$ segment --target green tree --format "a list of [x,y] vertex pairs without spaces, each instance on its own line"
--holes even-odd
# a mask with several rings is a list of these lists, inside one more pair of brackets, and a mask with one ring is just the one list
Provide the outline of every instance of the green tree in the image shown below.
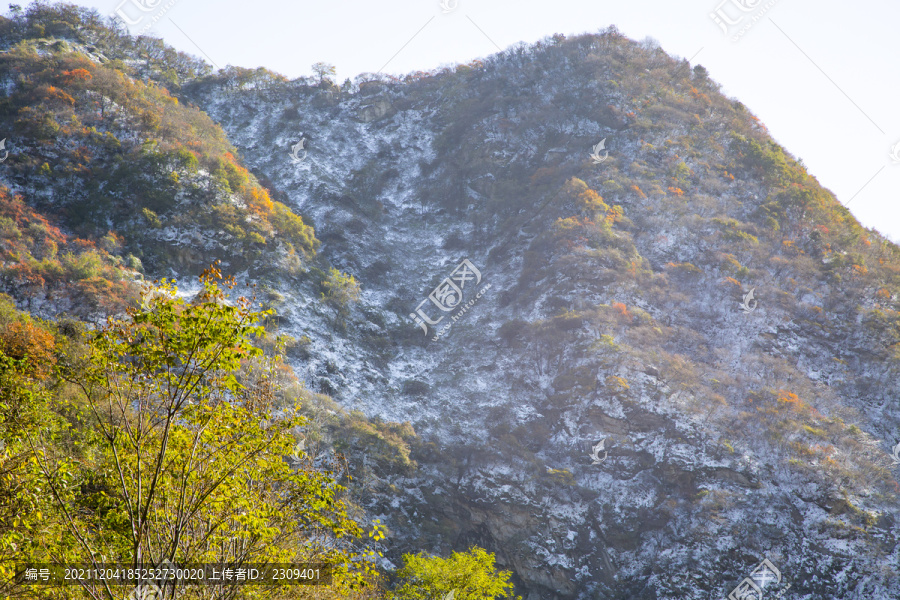
[[0,293],[0,598],[30,597],[27,590],[23,590],[12,583],[16,563],[29,556],[42,555],[42,545],[46,539],[54,539],[58,524],[50,516],[53,508],[43,486],[43,476],[34,457],[30,442],[39,432],[54,437],[61,429],[60,419],[46,409],[49,401],[48,384],[55,357],[56,342],[49,325],[16,310],[12,300]]
[[693,72],[697,80],[701,82],[705,82],[708,81],[709,76],[709,72],[703,65],[698,64],[693,67]]
[[498,598],[522,599],[513,595],[513,584],[509,581],[511,571],[496,571],[494,555],[478,547],[472,547],[467,553],[452,552],[450,558],[431,557],[425,554],[407,554],[403,556],[404,564],[396,575],[398,580],[394,590],[390,595],[391,600],[442,600],[453,591],[453,600],[494,600]]
[[16,563],[30,555],[41,554],[41,540],[54,535],[53,523],[48,523],[46,517],[52,509],[42,489],[42,475],[35,462],[28,441],[28,437],[35,435],[40,417],[44,417],[44,429],[48,430],[55,425],[43,412],[47,398],[46,392],[31,374],[27,359],[15,359],[7,355],[0,348],[0,436],[2,443],[0,450],[0,597],[7,598],[26,595],[12,583]]
[[[144,303],[126,318],[112,319],[92,337],[84,357],[67,365],[63,375],[76,387],[83,410],[80,416],[91,432],[92,460],[72,460],[45,438],[36,445],[35,456],[46,480],[61,525],[60,540],[49,543],[48,555],[82,563],[116,562],[126,565],[155,565],[167,560],[176,563],[325,563],[333,566],[335,598],[361,584],[374,572],[357,542],[363,530],[350,518],[331,470],[314,467],[312,459],[298,448],[294,433],[306,425],[297,405],[281,407],[276,417],[275,369],[249,341],[263,332],[257,323],[266,313],[254,312],[245,297],[232,303],[217,283],[222,276],[214,266],[201,276],[203,291],[190,303],[176,297],[174,284],[165,282],[147,289]],[[228,587],[180,586],[167,589],[165,598],[234,598],[237,590]],[[253,586],[240,591],[245,598],[287,598],[287,590]],[[122,590],[96,585],[83,590],[92,598],[121,598]]]
[[318,62],[312,65],[312,70],[318,78],[320,84],[326,81],[333,84],[333,78],[336,74],[336,67],[324,62]]
[[325,290],[323,294],[323,299],[338,311],[339,318],[343,319],[348,315],[351,305],[359,301],[360,293],[360,286],[353,276],[342,272],[335,268],[331,268],[327,276],[322,285]]

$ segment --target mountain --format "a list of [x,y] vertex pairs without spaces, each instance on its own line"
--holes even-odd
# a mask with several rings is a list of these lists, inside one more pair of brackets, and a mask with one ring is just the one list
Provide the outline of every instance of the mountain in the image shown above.
[[[121,308],[129,295],[122,290],[112,298],[105,295],[147,267],[156,273],[195,272],[212,258],[222,260],[236,273],[265,262],[289,272],[314,257],[318,243],[309,227],[285,205],[272,201],[264,187],[235,158],[236,151],[218,126],[198,108],[183,104],[155,79],[141,79],[128,58],[111,57],[73,33],[82,23],[75,7],[55,11],[40,4],[28,19],[3,23],[9,45],[0,57],[5,95],[0,113],[5,131],[15,132],[8,136],[9,159],[3,164],[5,189],[0,190],[6,221],[4,260],[10,265],[3,274],[8,291],[23,293],[47,315],[66,310],[88,315],[102,304],[108,309]],[[57,289],[98,288],[88,299],[70,307],[53,296]],[[66,230],[65,239],[55,239],[40,215],[49,215],[54,224]],[[114,35],[94,21],[86,22],[94,34]],[[151,49],[144,49],[133,54],[146,55]]]
[[[494,552],[526,598],[705,599],[727,597],[765,559],[779,572],[766,597],[789,584],[788,598],[898,598],[897,472],[890,453],[900,433],[900,248],[858,222],[740,101],[724,96],[706,69],[669,56],[653,43],[635,43],[615,31],[518,45],[480,61],[398,79],[368,74],[342,84],[230,67],[216,73],[154,40],[130,38],[81,9],[48,6],[2,23],[0,120],[11,156],[0,168],[3,206],[3,282],[20,306],[49,316],[84,306],[75,291],[93,276],[119,286],[141,269],[153,278],[198,272],[213,260],[258,286],[280,332],[296,341],[286,358],[317,403],[335,401],[356,419],[331,440],[347,452],[358,504],[389,527],[389,561],[417,548],[443,554],[475,544]],[[335,302],[328,285],[330,269],[359,283],[359,302]],[[56,289],[37,266],[54,259],[38,229],[55,244],[72,248],[54,266]],[[96,265],[90,278],[71,266],[86,256]],[[43,282],[17,278],[26,266],[40,272]],[[603,455],[592,461],[592,449],[603,440]]]

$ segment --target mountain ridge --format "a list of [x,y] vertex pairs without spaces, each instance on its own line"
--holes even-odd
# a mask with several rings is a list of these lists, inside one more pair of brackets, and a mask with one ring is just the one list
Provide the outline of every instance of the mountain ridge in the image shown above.
[[[702,598],[725,595],[766,555],[804,597],[896,597],[896,484],[884,446],[897,429],[900,250],[876,232],[866,230],[778,144],[740,102],[722,96],[704,68],[671,58],[651,43],[636,44],[611,28],[597,35],[552,38],[451,69],[398,81],[362,79],[350,86],[287,80],[264,70],[197,71],[171,93],[199,107],[223,128],[247,172],[315,230],[316,254],[361,283],[361,301],[346,320],[319,298],[322,277],[310,257],[294,271],[261,268],[265,250],[236,262],[264,280],[284,332],[309,341],[290,362],[310,388],[371,416],[411,422],[421,439],[414,447],[415,473],[365,471],[396,490],[360,495],[364,508],[387,523],[397,537],[389,559],[423,539],[437,551],[477,543],[497,553],[499,564],[513,568],[529,598]],[[408,317],[464,257],[475,265],[492,288],[436,342]],[[597,468],[588,463],[589,448],[602,437],[609,440],[609,458]],[[589,150],[604,138],[609,158],[595,165]],[[291,162],[290,147],[305,138],[306,159]],[[751,288],[758,303],[750,313],[739,307]],[[172,267],[163,260],[153,271],[161,277]]]

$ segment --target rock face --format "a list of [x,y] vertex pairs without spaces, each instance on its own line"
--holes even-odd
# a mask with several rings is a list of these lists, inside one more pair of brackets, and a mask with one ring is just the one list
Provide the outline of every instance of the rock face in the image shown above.
[[[483,65],[402,83],[367,83],[326,111],[300,106],[297,123],[275,120],[290,102],[290,84],[256,101],[247,116],[238,96],[198,82],[188,95],[223,125],[252,168],[287,193],[291,205],[314,222],[324,256],[362,282],[363,302],[345,331],[334,331],[324,313],[294,308],[309,291],[285,289],[288,329],[313,338],[310,360],[296,365],[313,389],[327,390],[349,406],[393,420],[411,420],[425,441],[414,476],[381,474],[397,491],[392,497],[370,496],[368,510],[386,520],[394,533],[393,559],[405,548],[404,540],[429,540],[435,551],[478,544],[496,552],[500,563],[514,570],[525,598],[706,598],[726,596],[767,556],[794,592],[809,598],[897,598],[896,485],[885,450],[898,428],[898,356],[884,327],[897,321],[896,247],[861,227],[787,154],[769,139],[741,104],[723,97],[705,74],[609,32],[498,54]],[[272,152],[300,127],[317,141],[306,163],[298,167]],[[604,438],[607,457],[591,465],[590,448]],[[478,270],[478,276],[458,276],[464,259]],[[591,158],[591,148],[603,138],[608,154]],[[757,305],[743,304],[752,287]]]
[[382,119],[392,113],[393,106],[388,99],[382,97],[368,101],[357,111],[357,119],[364,123],[368,123]]
[[[366,511],[390,527],[388,558],[396,564],[404,550],[486,548],[512,571],[523,598],[539,599],[702,599],[727,597],[767,557],[796,598],[898,599],[897,480],[888,451],[900,431],[900,249],[857,223],[764,129],[742,104],[723,96],[704,71],[610,32],[513,48],[483,62],[405,80],[362,82],[356,91],[287,81],[265,71],[227,70],[215,76],[186,76],[178,101],[195,103],[229,134],[215,146],[224,156],[214,173],[194,168],[191,181],[164,173],[181,195],[161,198],[155,233],[157,261],[148,276],[166,277],[235,245],[226,267],[263,284],[284,332],[305,342],[291,360],[307,386],[371,417],[412,422],[420,436],[414,472],[366,467],[367,447],[349,451]],[[346,315],[321,300],[323,271],[331,265],[362,283],[361,301]],[[316,230],[314,234],[255,187],[243,167]],[[225,216],[196,228],[194,221],[215,210]],[[40,191],[22,178],[15,183],[24,192]],[[188,152],[165,159],[192,162]],[[309,257],[297,256],[306,239]],[[304,138],[303,154],[290,152]]]

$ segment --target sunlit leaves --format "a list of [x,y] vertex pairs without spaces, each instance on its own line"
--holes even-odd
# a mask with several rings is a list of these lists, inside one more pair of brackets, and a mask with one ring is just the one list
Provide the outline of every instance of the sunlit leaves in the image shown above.
[[424,554],[405,554],[403,567],[397,572],[398,584],[390,597],[394,600],[420,600],[424,598],[442,598],[455,590],[453,597],[456,600],[494,600],[498,598],[514,598],[512,593],[513,585],[509,580],[511,571],[496,571],[494,555],[489,553],[478,547],[473,547],[467,553],[453,552],[449,558],[431,557]]
[[[314,561],[334,564],[338,588],[360,583],[372,569],[370,562],[355,560],[354,541],[363,531],[347,516],[340,487],[327,467],[330,460],[287,459],[296,443],[292,432],[307,425],[296,406],[281,407],[276,413],[274,389],[270,386],[245,387],[245,369],[257,369],[256,379],[272,378],[275,366],[250,341],[262,332],[258,322],[266,313],[255,312],[246,298],[231,299],[227,291],[234,286],[213,266],[201,276],[202,290],[191,303],[177,296],[174,282],[164,281],[146,288],[142,305],[124,318],[112,319],[92,336],[86,358],[65,365],[65,377],[79,387],[93,431],[94,460],[76,466],[63,459],[42,461],[44,475],[58,491],[55,508],[64,514],[69,539],[78,538],[78,558],[85,563],[102,554],[124,564],[155,563],[160,561],[249,563]],[[62,472],[81,482],[79,495],[63,484]]]

